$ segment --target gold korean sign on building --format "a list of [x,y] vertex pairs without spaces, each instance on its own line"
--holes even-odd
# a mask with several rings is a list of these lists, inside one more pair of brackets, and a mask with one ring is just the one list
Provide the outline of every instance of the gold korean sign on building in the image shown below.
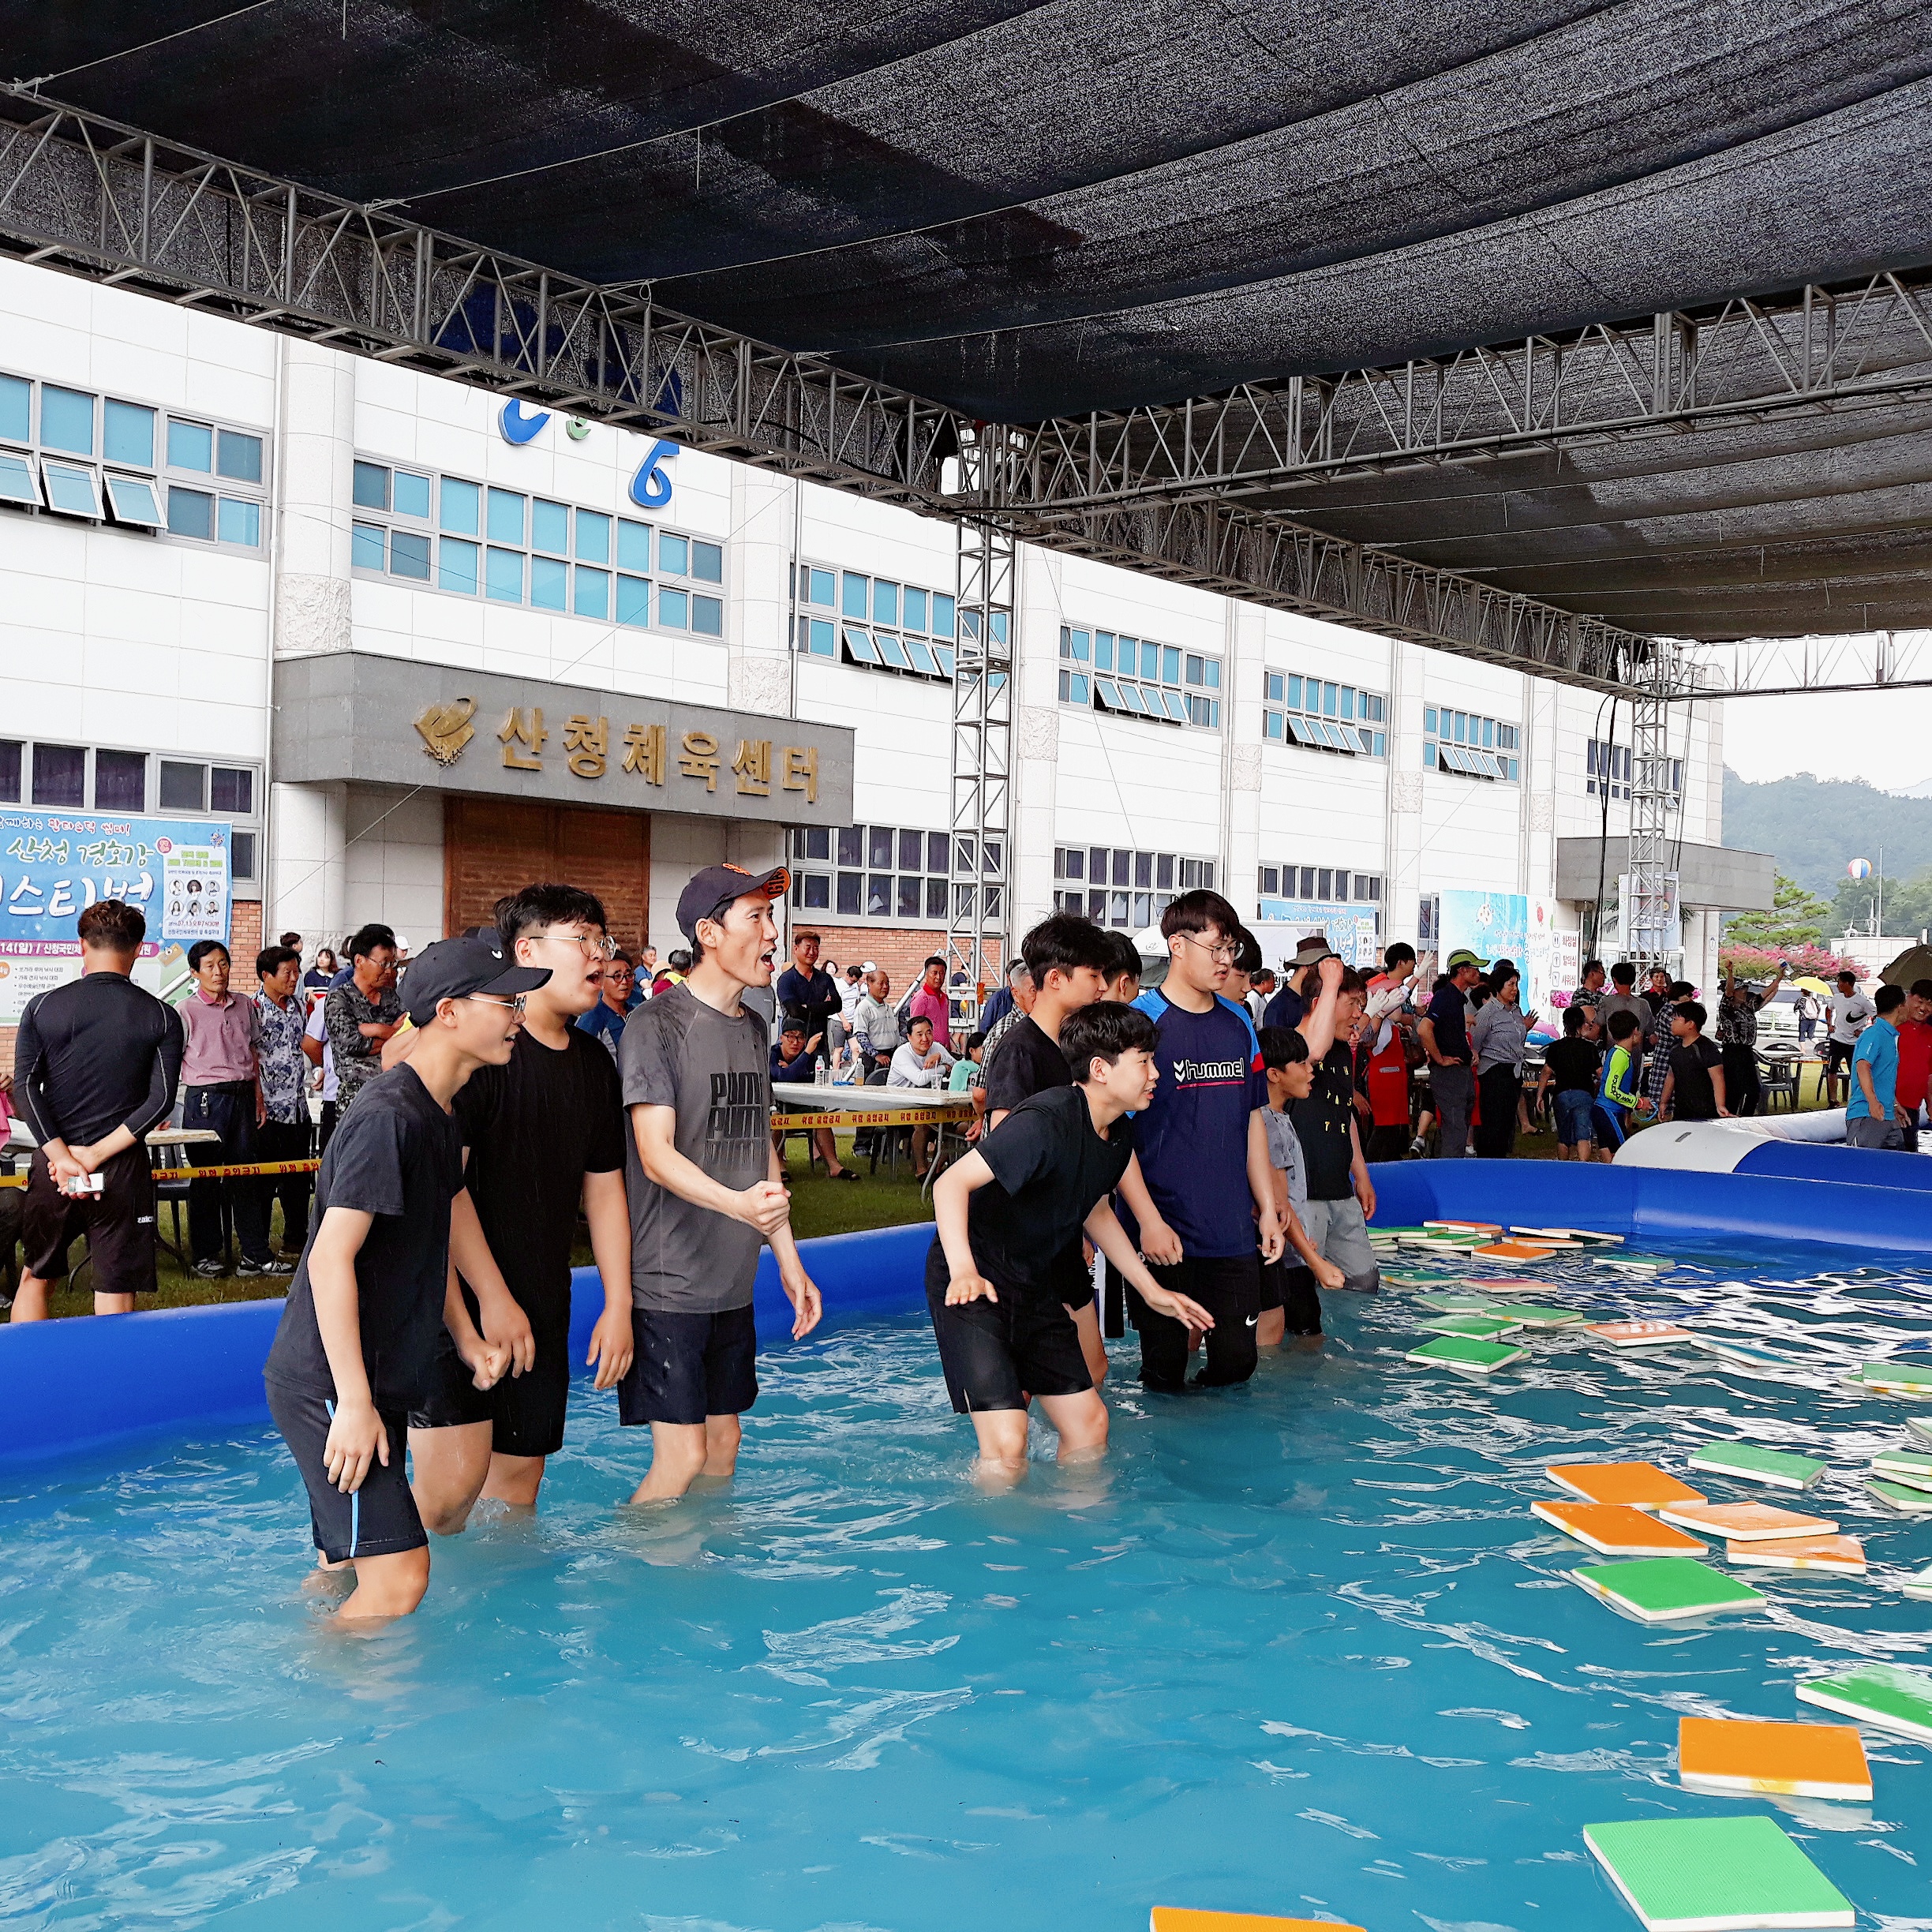
[[347,781],[789,823],[850,822],[853,734],[846,728],[462,671],[365,653],[286,661],[276,667],[275,773],[279,783]]

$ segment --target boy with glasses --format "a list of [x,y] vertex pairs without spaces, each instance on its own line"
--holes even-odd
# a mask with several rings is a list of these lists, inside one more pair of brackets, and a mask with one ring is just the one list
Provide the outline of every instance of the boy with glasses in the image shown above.
[[451,1211],[469,1317],[490,1344],[509,1351],[511,1373],[488,1389],[479,1389],[452,1340],[443,1338],[429,1383],[410,1419],[417,1504],[429,1527],[442,1535],[459,1533],[480,1496],[522,1508],[536,1505],[547,1458],[563,1446],[570,1379],[571,1256],[580,1200],[605,1299],[586,1354],[600,1390],[614,1387],[631,1365],[629,1226],[623,1181],[624,1137],[619,1074],[610,1054],[577,1023],[601,1000],[605,966],[614,949],[597,898],[570,885],[537,884],[498,902],[495,941],[518,965],[542,972],[505,1062],[481,1068],[457,1095],[454,1108],[466,1148],[463,1183]]

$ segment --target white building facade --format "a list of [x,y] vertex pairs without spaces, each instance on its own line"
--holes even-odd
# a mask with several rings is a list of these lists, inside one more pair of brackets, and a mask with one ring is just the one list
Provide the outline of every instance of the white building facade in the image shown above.
[[[813,926],[836,961],[878,958],[898,983],[942,942],[958,869],[949,835],[956,537],[951,526],[605,427],[527,414],[478,391],[9,262],[0,280],[0,811],[200,815],[231,828],[234,952],[245,968],[261,934],[299,930],[311,950],[378,919],[417,945],[486,915],[489,900],[538,872],[578,877],[605,894],[622,938],[670,948],[676,890],[694,867],[720,858],[793,868],[792,923]],[[1537,998],[1571,981],[1585,908],[1556,897],[1556,841],[1627,833],[1630,707],[1467,660],[1045,552],[1025,550],[1017,569],[1009,942],[1057,904],[1137,929],[1186,885],[1222,889],[1279,958],[1299,931],[1331,928],[1361,953],[1395,938],[1447,946],[1496,936],[1537,960]],[[1721,710],[1714,703],[1683,717],[1678,833],[1689,848],[1721,844]],[[1685,976],[1713,984],[1717,915],[1686,908]]]

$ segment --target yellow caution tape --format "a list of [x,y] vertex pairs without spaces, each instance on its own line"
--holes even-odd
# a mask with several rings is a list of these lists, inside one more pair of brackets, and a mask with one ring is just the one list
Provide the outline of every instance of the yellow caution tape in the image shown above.
[[[320,1163],[316,1159],[268,1163],[223,1165],[154,1170],[152,1178],[156,1181],[189,1181],[316,1172]],[[28,1184],[27,1174],[0,1175],[0,1188],[24,1188]]]
[[972,1118],[971,1103],[962,1107],[787,1113],[773,1114],[770,1124],[774,1131],[822,1128],[845,1128],[964,1124]]

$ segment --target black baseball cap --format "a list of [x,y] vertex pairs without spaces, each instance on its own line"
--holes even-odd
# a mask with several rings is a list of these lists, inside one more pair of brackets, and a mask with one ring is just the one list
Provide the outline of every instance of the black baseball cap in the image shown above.
[[678,927],[688,939],[696,942],[696,926],[702,919],[717,918],[724,908],[739,897],[762,894],[768,901],[781,897],[788,889],[789,876],[784,867],[776,867],[761,874],[752,874],[737,866],[724,863],[706,867],[693,876],[682,891],[676,911]]
[[429,945],[408,965],[402,986],[409,1017],[414,1026],[427,1025],[440,1000],[479,994],[507,998],[528,993],[544,985],[552,975],[549,969],[518,966],[507,954],[493,931],[439,941]]

